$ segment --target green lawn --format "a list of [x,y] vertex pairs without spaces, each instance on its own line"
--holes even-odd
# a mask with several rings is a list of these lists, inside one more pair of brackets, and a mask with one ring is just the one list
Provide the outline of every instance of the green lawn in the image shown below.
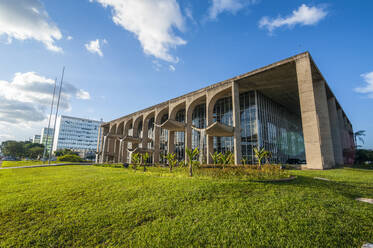
[[[0,170],[0,247],[174,247],[196,247],[201,246],[240,247],[360,247],[365,242],[373,242],[373,205],[356,201],[356,197],[373,197],[373,170],[355,169],[338,169],[326,171],[290,171],[299,177],[294,181],[278,183],[259,183],[236,180],[223,180],[204,178],[189,178],[186,174],[179,171],[171,174],[164,169],[152,169],[146,173],[129,169],[88,166],[64,166],[41,168]],[[315,176],[331,179],[332,181],[314,180]]]

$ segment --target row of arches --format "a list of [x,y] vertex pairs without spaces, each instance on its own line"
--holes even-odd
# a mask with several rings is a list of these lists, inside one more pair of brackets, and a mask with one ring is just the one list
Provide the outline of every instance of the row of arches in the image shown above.
[[[152,162],[166,162],[164,157],[168,152],[175,152],[178,160],[185,160],[185,147],[192,149],[199,147],[203,155],[205,162],[209,158],[208,154],[212,151],[223,152],[229,151],[234,153],[234,140],[233,135],[230,137],[211,136],[212,144],[208,147],[207,137],[199,131],[191,128],[192,126],[198,129],[205,129],[215,122],[217,122],[234,127],[233,116],[232,86],[230,85],[223,90],[217,93],[211,94],[205,92],[192,99],[187,98],[177,103],[171,103],[163,107],[157,106],[152,110],[147,113],[131,117],[120,122],[111,123],[108,131],[102,135],[108,137],[106,148],[103,148],[107,161],[116,162],[124,162],[129,161],[130,154],[124,150],[133,150],[137,148],[144,148],[153,151]],[[163,128],[162,127],[169,119],[185,127],[183,130]],[[126,140],[126,137],[131,137],[133,141],[123,142],[127,144],[122,145],[122,139]]]

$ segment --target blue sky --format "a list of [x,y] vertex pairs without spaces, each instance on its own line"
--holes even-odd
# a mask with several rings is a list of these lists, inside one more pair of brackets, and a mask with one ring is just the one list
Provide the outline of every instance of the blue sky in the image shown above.
[[0,5],[0,101],[0,141],[8,138],[23,140],[39,132],[41,127],[45,126],[50,96],[45,93],[53,91],[53,79],[61,74],[62,66],[66,66],[65,78],[67,85],[64,96],[62,114],[88,118],[110,120],[149,106],[269,64],[304,51],[309,51],[352,122],[355,130],[366,130],[365,147],[373,149],[373,32],[372,1],[339,1],[211,0],[141,0],[63,0],[1,0]]

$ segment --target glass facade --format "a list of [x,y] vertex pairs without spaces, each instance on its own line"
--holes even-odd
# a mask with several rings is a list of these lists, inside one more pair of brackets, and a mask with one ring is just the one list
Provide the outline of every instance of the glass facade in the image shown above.
[[[185,159],[185,133],[183,132],[175,132],[174,142],[175,146],[175,149],[176,159],[180,161]],[[185,109],[182,109],[176,113],[175,120],[179,122],[185,123]]]
[[272,156],[269,162],[276,163],[286,163],[288,159],[294,159],[305,160],[305,151],[302,127],[301,121],[301,117],[290,112],[280,105],[275,103],[270,99],[257,91],[258,120],[259,130],[259,145],[267,150],[271,152]]
[[101,122],[92,120],[78,118],[65,116],[59,116],[57,120],[56,130],[54,139],[53,150],[66,149],[64,148],[80,151],[86,151],[88,150],[93,151],[97,149],[98,132]]
[[242,157],[249,163],[256,163],[253,148],[258,146],[262,147],[271,152],[270,162],[275,163],[286,163],[288,159],[296,159],[305,160],[305,152],[302,128],[301,121],[301,117],[288,111],[288,110],[273,101],[258,91],[251,91],[240,94],[240,105],[241,135]]
[[[192,125],[196,127],[197,128],[206,128],[206,105],[204,102],[203,104],[197,105],[194,109],[193,113],[192,114]],[[192,132],[192,149],[195,149],[196,147],[200,147],[200,142],[201,136],[200,132],[197,131],[193,129]],[[202,137],[204,138],[203,143],[204,143],[204,147],[206,147],[206,137]],[[204,151],[204,155],[206,152],[206,148]]]
[[[232,103],[232,98],[231,96],[229,97],[221,98],[215,103],[213,111],[213,122],[218,122],[229,126],[233,126]],[[214,152],[223,153],[229,152],[234,153],[233,137],[213,137],[213,140]]]
[[253,148],[258,146],[258,138],[257,115],[256,96],[255,91],[251,91],[240,94],[240,112],[241,134],[241,144],[242,158],[248,162],[246,163],[255,164],[255,158]]

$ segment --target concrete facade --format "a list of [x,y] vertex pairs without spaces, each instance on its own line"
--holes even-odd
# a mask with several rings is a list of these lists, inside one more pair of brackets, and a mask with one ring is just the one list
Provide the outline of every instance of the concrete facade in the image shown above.
[[[229,137],[224,140],[232,140],[235,164],[241,163],[245,139],[242,136],[245,123],[240,123],[243,118],[242,100],[244,92],[255,91],[255,95],[260,94],[287,111],[300,120],[302,138],[304,142],[304,150],[307,169],[328,169],[340,164],[353,162],[354,145],[352,125],[308,52],[306,52],[289,58],[242,75],[221,82],[114,120],[101,125],[97,150],[97,159],[99,163],[112,162],[129,162],[129,155],[133,152],[151,152],[153,163],[158,163],[162,158],[160,151],[175,152],[175,138],[180,132],[184,134],[184,148],[192,149],[192,134],[198,131],[203,162],[212,163],[211,154],[217,146],[217,137]],[[221,115],[230,120],[226,123],[220,122],[216,112],[216,106],[221,99],[228,99],[231,110]],[[199,129],[194,126],[193,112],[197,106],[205,106],[204,127]],[[257,127],[257,145],[267,145],[260,141],[264,133]],[[272,131],[275,137],[279,137],[279,126]],[[287,146],[287,150],[292,150],[290,138]],[[176,121],[177,116],[184,116],[183,121]],[[164,139],[166,129],[167,140]]]

